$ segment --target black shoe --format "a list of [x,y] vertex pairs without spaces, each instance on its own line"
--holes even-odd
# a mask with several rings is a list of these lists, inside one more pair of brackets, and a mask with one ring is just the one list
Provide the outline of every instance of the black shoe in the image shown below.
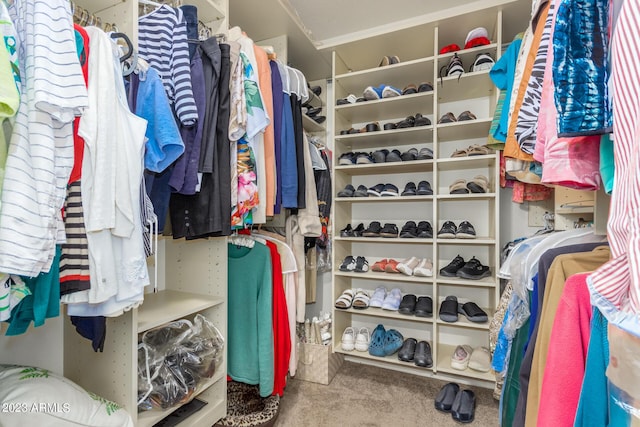
[[433,191],[429,182],[424,180],[418,183],[417,191],[417,195],[433,195]]
[[417,343],[416,339],[412,338],[407,338],[404,342],[401,348],[398,353],[398,359],[405,362],[412,362],[414,359],[414,355]]
[[403,227],[402,228],[399,237],[402,238],[414,238],[418,237],[418,229],[415,222],[413,221],[407,221]]
[[398,229],[396,225],[394,224],[389,223],[385,223],[384,227],[380,230],[380,235],[381,237],[394,238],[398,237]]
[[359,185],[352,195],[355,197],[369,197],[369,195],[367,187],[363,185]]
[[339,157],[339,165],[351,165],[355,164],[355,154],[352,152],[348,152],[343,154]]
[[369,153],[361,152],[356,154],[356,164],[370,164],[374,163],[374,161],[372,157]]
[[344,229],[340,230],[340,236],[343,237],[353,237],[354,235],[353,230],[351,226],[351,224],[347,224],[347,225]]
[[402,298],[398,310],[398,314],[409,315],[413,315],[415,311],[417,301],[417,297],[413,294],[405,294]]
[[366,273],[369,269],[369,265],[367,259],[361,256],[357,256],[359,257],[356,257],[356,264],[354,270],[356,272],[362,273]]
[[452,407],[455,400],[460,390],[459,384],[453,383],[446,383],[441,389],[434,400],[435,406],[436,409],[443,412],[451,412]]
[[347,184],[344,189],[340,190],[337,195],[339,197],[353,197],[356,190],[355,189],[351,184]]
[[408,182],[405,186],[404,190],[401,194],[401,196],[415,196],[417,188],[414,182]]
[[408,117],[401,121],[396,123],[397,129],[404,128],[414,127],[415,123],[415,117],[413,116],[408,116]]
[[349,256],[345,257],[339,268],[340,271],[353,271],[355,268],[356,264],[356,260],[353,256],[349,255]]
[[426,221],[421,221],[418,223],[417,230],[417,237],[420,238],[433,238],[433,230],[431,225],[430,222]]
[[385,149],[381,149],[383,150],[378,150],[372,153],[372,156],[374,163],[384,163],[386,162],[386,158],[389,153],[389,150]]
[[463,258],[458,254],[448,265],[440,269],[440,275],[447,277],[457,277],[457,272],[465,266],[465,262]]
[[400,151],[396,149],[394,149],[387,154],[385,161],[388,162],[401,162],[402,160]]
[[379,197],[381,196],[381,192],[384,190],[385,186],[386,185],[381,183],[371,187],[367,190],[368,194]]
[[395,185],[388,183],[384,186],[383,192],[382,190],[380,193],[381,196],[399,196],[399,191],[398,189]]
[[456,224],[451,221],[445,221],[437,235],[438,238],[447,239],[452,239],[456,237],[457,229]]
[[412,148],[407,151],[401,154],[401,157],[402,161],[413,161],[417,159],[418,154],[418,150],[416,148]]
[[356,237],[363,237],[363,233],[365,229],[363,223],[361,223],[354,229],[353,230],[353,236]]
[[365,237],[379,237],[382,229],[380,222],[376,221],[372,221],[366,229],[362,232],[362,236]]
[[429,118],[424,116],[420,113],[415,114],[415,122],[414,126],[416,127],[423,126],[431,125],[431,122]]
[[307,107],[307,109],[305,113],[308,116],[312,118],[317,115],[322,111],[322,107]]
[[468,239],[475,239],[476,237],[476,232],[473,226],[470,222],[466,221],[462,221],[458,227],[455,238]]
[[478,280],[491,275],[490,268],[481,264],[481,262],[474,257],[466,263],[465,265],[456,272],[456,276],[461,278],[473,280]]
[[474,419],[476,403],[476,398],[474,392],[468,389],[458,391],[454,401],[451,407],[451,414],[453,419],[461,423],[471,423]]
[[314,87],[309,87],[309,90],[315,94],[315,95],[319,97],[321,95],[322,91],[322,87],[320,86],[312,86]]
[[316,123],[321,124],[326,121],[326,116],[322,116],[318,115],[318,116],[311,117]]
[[430,344],[426,341],[421,341],[417,344],[414,356],[414,364],[420,367],[431,368],[433,365],[432,353]]

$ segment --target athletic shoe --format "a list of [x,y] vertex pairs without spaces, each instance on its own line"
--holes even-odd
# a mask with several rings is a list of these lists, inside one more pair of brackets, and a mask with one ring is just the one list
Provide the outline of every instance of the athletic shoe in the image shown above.
[[476,239],[476,232],[473,226],[470,222],[466,221],[462,221],[459,225],[455,236],[456,238],[467,239]]
[[451,221],[445,221],[441,228],[438,232],[437,236],[438,238],[447,239],[452,239],[456,237],[457,228],[455,224]]
[[440,275],[447,277],[456,277],[458,271],[465,266],[465,262],[463,258],[458,254],[448,265],[440,269]]

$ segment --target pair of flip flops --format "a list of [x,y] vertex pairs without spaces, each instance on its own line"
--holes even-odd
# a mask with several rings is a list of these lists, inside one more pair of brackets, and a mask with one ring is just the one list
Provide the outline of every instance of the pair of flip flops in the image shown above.
[[459,385],[454,383],[446,383],[435,398],[435,408],[440,411],[444,412],[451,413],[453,419],[462,423],[469,423],[474,420],[476,401],[475,393],[471,390],[467,389],[461,390]]
[[449,186],[450,194],[457,194],[480,193],[487,193],[489,186],[489,180],[486,176],[482,175],[476,175],[473,179],[467,182],[466,180],[462,179],[457,179]]
[[488,314],[480,308],[475,302],[459,303],[456,296],[447,296],[440,306],[439,315],[440,319],[446,322],[451,323],[458,322],[459,314],[463,314],[470,322],[477,323],[486,323],[488,320]]

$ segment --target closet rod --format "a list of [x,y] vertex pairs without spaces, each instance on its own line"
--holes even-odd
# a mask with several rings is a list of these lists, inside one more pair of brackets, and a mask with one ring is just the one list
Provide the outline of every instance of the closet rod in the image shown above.
[[153,6],[157,8],[163,6],[163,3],[159,3],[154,1],[148,0],[138,0],[139,5],[140,4]]

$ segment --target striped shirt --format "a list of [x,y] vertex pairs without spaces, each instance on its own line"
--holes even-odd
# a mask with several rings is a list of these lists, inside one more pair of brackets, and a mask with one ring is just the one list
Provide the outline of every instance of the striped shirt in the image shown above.
[[608,235],[611,251],[611,260],[593,273],[588,280],[593,304],[597,306],[609,322],[635,335],[640,336],[640,178],[638,170],[640,158],[640,70],[635,63],[634,53],[640,51],[640,0],[628,0],[623,3],[612,41],[613,119],[615,163],[614,185],[608,222]]
[[169,99],[180,122],[187,127],[195,124],[198,118],[197,109],[193,95],[191,80],[189,54],[187,38],[186,22],[180,9],[175,9],[164,5],[154,11],[139,18],[138,27],[139,55],[159,72]]
[[87,92],[77,54],[72,19],[69,2],[65,0],[16,0],[9,10],[18,37],[20,74],[22,78],[20,105],[9,147],[0,210],[0,271],[18,275],[33,276],[49,271],[55,252],[56,241],[64,241],[64,227],[61,216],[68,181],[74,160],[72,123],[75,116],[80,115],[88,104]]

